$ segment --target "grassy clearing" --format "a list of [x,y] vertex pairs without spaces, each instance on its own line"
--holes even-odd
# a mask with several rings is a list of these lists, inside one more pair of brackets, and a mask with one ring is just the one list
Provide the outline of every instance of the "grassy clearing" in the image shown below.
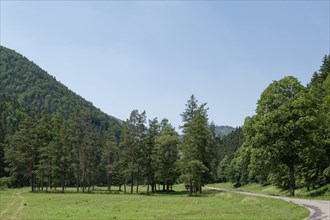
[[[228,189],[232,189],[242,191],[258,193],[263,194],[274,195],[285,196],[289,196],[290,194],[288,190],[283,190],[275,186],[269,185],[264,185],[252,183],[239,187],[234,187],[232,183],[219,183],[217,184],[209,184],[208,186],[216,187],[221,188]],[[315,199],[322,200],[330,200],[330,184],[327,185],[320,188],[308,191],[305,189],[297,189],[295,193],[297,198]]]
[[264,198],[250,197],[236,194],[212,191],[205,191],[205,195],[188,197],[185,191],[180,191],[181,187],[176,187],[177,192],[169,194],[158,193],[153,195],[141,194],[106,194],[102,188],[98,188],[94,193],[31,193],[28,188],[5,190],[1,191],[1,215],[0,219],[8,219],[12,218],[19,219],[303,219],[308,216],[308,212],[305,208],[279,200]]

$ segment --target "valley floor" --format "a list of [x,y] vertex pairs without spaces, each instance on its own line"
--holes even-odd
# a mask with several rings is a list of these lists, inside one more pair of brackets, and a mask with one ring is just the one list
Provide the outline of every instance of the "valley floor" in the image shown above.
[[188,196],[181,186],[175,186],[175,192],[169,194],[159,193],[149,195],[145,193],[137,194],[122,194],[118,192],[111,194],[107,193],[105,188],[100,188],[91,193],[77,193],[68,191],[65,193],[31,193],[29,188],[13,189],[1,190],[1,202],[0,219],[295,219],[300,220],[305,218],[309,215],[308,210],[295,204],[275,199],[254,197],[227,192],[222,192],[211,190],[205,190],[203,195],[199,196]]

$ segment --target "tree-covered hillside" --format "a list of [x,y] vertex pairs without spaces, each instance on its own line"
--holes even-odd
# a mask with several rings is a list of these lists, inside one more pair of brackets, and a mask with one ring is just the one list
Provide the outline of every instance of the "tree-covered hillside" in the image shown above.
[[200,104],[193,94],[186,104],[186,108],[181,115],[183,134],[181,138],[167,119],[158,120],[157,118],[147,120],[146,112],[132,111],[128,119],[122,122],[104,113],[57,81],[29,60],[9,49],[1,47],[0,78],[0,186],[4,179],[12,187],[31,186],[32,191],[61,188],[64,193],[66,186],[76,187],[78,191],[91,191],[96,185],[107,186],[110,193],[112,185],[117,185],[125,192],[139,192],[139,185],[147,185],[147,192],[155,192],[162,185],[163,190],[169,192],[173,184],[180,182],[185,184],[190,193],[201,193],[205,184],[216,181],[222,182],[231,181],[238,185],[254,182],[276,185],[284,189],[289,189],[293,196],[296,188],[317,188],[330,182],[330,75],[330,56],[325,56],[320,70],[313,75],[310,83],[305,87],[295,78],[291,76],[272,82],[261,95],[256,107],[256,114],[246,118],[243,128],[222,127],[227,135],[220,137],[219,128],[209,121],[206,103]]
[[93,106],[92,104],[70,90],[66,86],[59,82],[53,77],[39,67],[34,63],[18,53],[10,49],[0,46],[0,93],[13,100],[16,100],[20,105],[33,110],[34,114],[40,114],[42,113],[53,114],[60,108],[65,118],[67,118],[79,109],[88,108],[93,112],[94,118],[97,122],[99,126],[106,127],[109,121],[116,119],[102,112]]
[[[110,129],[110,127],[121,127],[121,122],[117,119],[102,112],[84,99],[70,90],[31,61],[14,51],[0,45],[0,133],[0,177],[11,174],[13,167],[10,168],[10,162],[8,158],[4,158],[5,154],[5,145],[9,143],[14,134],[21,134],[18,138],[22,138],[22,134],[17,132],[26,129],[34,133],[34,128],[42,124],[49,127],[54,125],[53,129],[59,129],[64,127],[64,122],[70,119],[71,122],[81,120],[84,116],[90,125],[86,126],[92,128],[100,135]],[[11,148],[7,147],[7,154],[13,153],[15,148]],[[56,132],[44,129],[45,132]],[[47,145],[52,141],[47,140]],[[23,149],[27,151],[32,149]],[[13,154],[12,157],[18,156]],[[53,124],[57,123],[57,127]],[[40,136],[36,139],[40,140]],[[20,184],[24,184],[23,180]]]
[[223,137],[229,134],[236,129],[230,126],[216,126],[215,129],[215,133],[217,137]]

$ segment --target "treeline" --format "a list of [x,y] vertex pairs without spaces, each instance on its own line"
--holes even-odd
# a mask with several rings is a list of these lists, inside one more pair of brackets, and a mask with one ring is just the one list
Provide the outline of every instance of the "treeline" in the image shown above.
[[282,188],[290,190],[290,194],[293,196],[296,188],[306,187],[307,189],[316,188],[330,182],[330,69],[330,56],[328,55],[323,58],[323,63],[319,71],[313,74],[311,81],[307,86],[303,86],[297,79],[291,76],[285,77],[278,81],[273,81],[265,90],[261,95],[257,105],[256,114],[251,117],[246,118],[243,129],[244,135],[244,142],[235,154],[235,156],[229,163],[227,158],[222,159],[220,167],[221,181],[230,181],[236,184],[237,186],[246,184],[250,182],[256,182],[264,184],[272,184]]
[[[185,184],[189,190],[190,194],[202,192],[202,186],[211,181],[215,181],[217,177],[218,155],[218,141],[214,131],[215,125],[208,122],[206,103],[199,105],[197,100],[193,95],[188,102],[187,107],[182,116],[184,123],[182,127],[184,134],[181,138],[166,118],[159,122],[156,118],[147,122],[146,113],[133,110],[129,118],[122,123],[110,124],[108,130],[101,130],[94,121],[90,109],[81,109],[68,119],[64,118],[62,113],[59,109],[54,115],[43,114],[39,117],[34,118],[22,112],[22,120],[15,131],[8,135],[4,142],[4,164],[11,179],[11,186],[18,187],[30,185],[32,191],[41,190],[60,189],[63,193],[66,187],[76,187],[78,191],[84,192],[93,190],[94,186],[107,186],[110,193],[112,185],[118,185],[123,192],[139,193],[139,184],[147,185],[147,192],[156,192],[157,184],[163,190],[169,192],[174,184],[180,182]],[[2,96],[1,107],[10,106],[10,100]],[[9,111],[4,111],[11,117],[16,118],[16,115]]]
[[140,184],[147,185],[147,192],[155,192],[157,188],[169,192],[174,183],[184,183],[191,194],[202,192],[202,186],[210,182],[222,182],[231,181],[238,186],[253,182],[276,185],[284,189],[289,189],[292,196],[296,187],[316,188],[330,182],[330,63],[330,56],[325,56],[320,70],[314,73],[309,84],[305,87],[295,78],[290,76],[271,83],[261,95],[255,115],[246,118],[244,126],[221,138],[217,134],[217,127],[209,121],[207,113],[208,109],[205,103],[200,104],[194,96],[190,97],[182,114],[182,128],[183,135],[179,136],[167,119],[156,119],[148,120],[145,112],[133,111],[127,120],[121,121],[105,114],[58,82],[33,63],[17,53],[1,46],[0,75],[0,186],[4,179],[12,187],[30,186],[33,191],[38,189],[47,191],[60,188],[63,192],[66,187],[76,187],[78,191],[90,191],[95,186],[107,186],[110,192],[113,185],[118,185],[123,192],[138,193]]
[[66,187],[77,187],[77,191],[91,191],[95,185],[108,186],[109,192],[114,184],[119,185],[121,190],[126,191],[128,185],[132,194],[134,185],[138,193],[140,183],[148,186],[148,191],[156,192],[156,185],[160,185],[164,191],[170,191],[173,183],[184,182],[191,194],[201,192],[201,187],[208,182],[217,180],[219,141],[215,134],[215,125],[208,122],[206,103],[199,105],[197,100],[193,95],[188,102],[186,111],[182,115],[184,124],[182,128],[184,135],[180,137],[175,130],[166,119],[159,121],[155,119],[147,121],[146,113],[134,110],[128,119],[124,122],[107,115],[57,81],[36,65],[21,55],[10,49],[0,46],[1,57],[0,68],[0,118],[0,180],[6,180],[11,187],[31,186],[32,191],[38,189],[47,191],[55,188],[64,191]]
[[[110,129],[111,126],[118,127],[121,121],[102,112],[87,101],[70,90],[35,64],[16,52],[0,45],[0,177],[9,176],[9,169],[4,168],[9,165],[5,161],[5,147],[13,134],[25,128],[34,132],[41,122],[51,124],[54,117],[56,115],[62,127],[63,121],[71,121],[78,117],[84,111],[88,112],[93,128],[101,134]],[[23,180],[18,182],[13,182],[14,185],[19,185],[26,184],[25,178],[17,177],[12,178],[21,179]]]
[[[3,165],[5,169],[4,175],[9,174],[10,178],[10,185],[14,187],[31,186],[33,191],[37,187],[46,191],[55,187],[62,187],[62,191],[67,186],[77,185],[84,191],[88,188],[102,181],[102,174],[99,168],[102,165],[100,160],[101,156],[100,152],[105,141],[103,137],[107,131],[103,131],[95,123],[90,109],[84,109],[77,112],[68,119],[64,119],[62,112],[59,110],[54,115],[44,114],[34,117],[29,114],[22,113],[22,118],[15,131],[7,135],[2,144],[4,156]],[[108,126],[118,133],[121,125],[117,123]],[[15,115],[10,116],[15,118]],[[2,130],[8,130],[7,128]]]

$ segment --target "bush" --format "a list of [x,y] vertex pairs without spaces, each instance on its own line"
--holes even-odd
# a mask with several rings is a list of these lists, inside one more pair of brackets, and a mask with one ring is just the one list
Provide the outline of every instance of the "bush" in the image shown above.
[[1,177],[0,180],[0,189],[4,189],[12,187],[11,186],[11,178],[9,177]]

